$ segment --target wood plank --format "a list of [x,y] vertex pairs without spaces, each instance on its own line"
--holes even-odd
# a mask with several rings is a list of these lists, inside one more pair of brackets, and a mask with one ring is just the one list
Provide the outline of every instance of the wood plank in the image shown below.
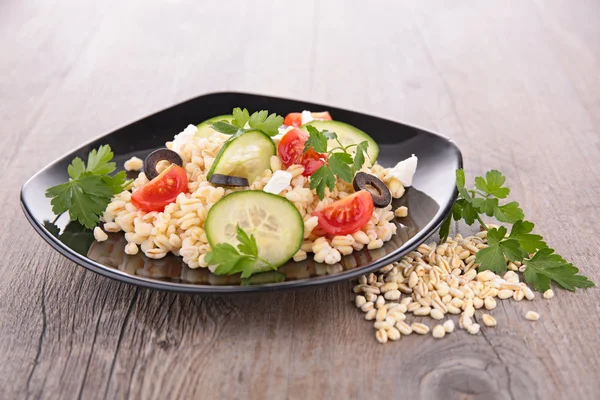
[[[20,185],[36,170],[87,139],[197,94],[221,90],[238,90],[313,100],[404,121],[438,131],[455,140],[463,150],[469,176],[497,167],[507,174],[513,193],[553,246],[598,283],[600,275],[594,263],[599,241],[597,198],[600,194],[600,120],[598,66],[600,44],[598,3],[590,0],[573,5],[563,0],[537,2],[509,1],[500,6],[494,1],[435,2],[384,2],[378,7],[330,0],[292,8],[286,2],[166,2],[53,2],[25,3],[12,0],[0,3],[0,109],[1,133],[7,156],[0,161],[6,180],[0,188],[0,212],[6,228],[0,230],[0,270],[0,398],[193,398],[356,398],[369,397],[446,398],[594,398],[600,391],[599,319],[592,307],[600,301],[598,289],[568,293],[561,290],[553,301],[536,299],[531,303],[504,302],[494,313],[499,326],[474,337],[461,330],[441,340],[413,335],[382,347],[374,340],[372,327],[353,306],[350,282],[318,289],[250,296],[185,296],[140,289],[89,273],[54,253],[28,226],[16,202]],[[541,312],[542,319],[532,324],[521,317],[528,308]]]

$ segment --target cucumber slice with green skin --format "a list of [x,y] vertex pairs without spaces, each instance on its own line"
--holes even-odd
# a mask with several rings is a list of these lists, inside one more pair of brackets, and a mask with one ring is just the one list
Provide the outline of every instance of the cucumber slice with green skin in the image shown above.
[[270,157],[276,154],[276,147],[271,137],[260,131],[250,131],[237,136],[233,135],[231,139],[224,143],[216,157],[206,178],[210,180],[213,173],[247,178],[250,184],[259,176],[263,174],[266,169],[270,169]]
[[216,131],[210,126],[216,122],[221,121],[231,122],[234,118],[233,115],[220,115],[222,116],[217,116],[204,121],[197,125],[197,131],[195,134],[196,137],[201,137],[205,138],[210,136],[216,132]]
[[234,192],[226,196],[210,208],[205,224],[205,229],[209,243],[213,247],[221,243],[227,243],[237,248],[238,243],[236,230],[238,225],[249,235],[253,234],[256,240],[259,257],[267,262],[257,261],[254,272],[270,270],[283,264],[293,257],[302,244],[304,236],[304,223],[301,215],[293,203],[283,197],[257,190],[251,191]]
[[[350,125],[340,121],[320,120],[314,120],[300,127],[306,131],[306,126],[310,125],[316,128],[320,131],[326,129],[336,133],[339,140],[344,146],[354,144],[358,144],[366,140],[368,144],[367,152],[370,164],[373,165],[377,159],[379,152],[379,148],[376,142],[366,133]],[[329,140],[328,145],[329,149],[339,147],[339,145],[336,140]],[[356,149],[352,148],[347,150],[354,155]]]

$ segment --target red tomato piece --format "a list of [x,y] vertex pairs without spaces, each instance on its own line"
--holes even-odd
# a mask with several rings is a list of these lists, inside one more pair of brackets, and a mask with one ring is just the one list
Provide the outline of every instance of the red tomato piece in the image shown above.
[[302,125],[302,122],[301,113],[289,113],[285,118],[283,124],[287,126],[291,126],[298,127]]
[[[291,126],[298,127],[302,125],[302,120],[301,113],[289,113],[285,118],[283,123],[287,126]],[[333,120],[330,114],[327,110],[322,112],[311,112],[312,119],[323,120]]]
[[308,134],[298,128],[294,128],[285,134],[282,138],[278,146],[278,154],[286,168],[292,165],[297,164],[304,166],[303,176],[310,176],[324,164],[324,155],[313,150],[312,148],[304,153],[304,149],[305,143],[308,138]]
[[345,235],[355,233],[368,223],[373,213],[374,205],[372,198],[369,192],[362,190],[342,199],[337,201],[318,211],[311,214],[318,217],[318,226],[331,235]]
[[131,201],[134,206],[139,209],[146,212],[159,211],[163,211],[166,205],[175,202],[179,194],[188,190],[188,178],[185,170],[181,167],[177,165],[172,165],[151,181],[137,190],[132,194]]

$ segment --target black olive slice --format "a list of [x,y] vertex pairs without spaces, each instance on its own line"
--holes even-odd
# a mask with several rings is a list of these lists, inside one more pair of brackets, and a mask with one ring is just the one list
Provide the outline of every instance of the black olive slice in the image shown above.
[[391,203],[392,197],[390,192],[386,185],[379,179],[375,176],[362,172],[358,172],[355,176],[353,182],[354,191],[365,190],[371,194],[375,207],[382,208],[387,207]]
[[146,158],[144,162],[144,172],[146,176],[150,181],[159,175],[159,173],[156,169],[156,167],[159,162],[164,160],[169,162],[172,164],[176,164],[181,167],[183,166],[183,162],[179,154],[169,149],[165,148],[161,148],[149,154]]
[[209,180],[209,182],[219,186],[240,187],[245,187],[249,186],[249,182],[247,178],[243,177],[226,175],[213,173]]

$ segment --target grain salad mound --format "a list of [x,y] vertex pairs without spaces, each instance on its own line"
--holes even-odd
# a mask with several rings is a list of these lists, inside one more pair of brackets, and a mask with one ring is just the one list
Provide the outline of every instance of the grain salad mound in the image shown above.
[[[183,166],[189,179],[188,192],[179,194],[175,202],[166,206],[163,212],[145,212],[137,209],[131,202],[131,194],[149,181],[142,171],[130,189],[122,192],[113,198],[101,219],[104,223],[103,227],[106,232],[124,232],[128,244],[125,249],[126,254],[136,254],[140,249],[149,258],[160,259],[170,252],[182,256],[184,262],[191,268],[208,267],[204,257],[211,250],[204,227],[209,209],[223,197],[235,191],[248,190],[239,188],[224,188],[207,182],[207,175],[221,147],[230,136],[216,133],[207,138],[189,137],[176,139],[178,143],[168,142],[166,147],[178,151],[183,161]],[[291,184],[278,194],[294,204],[304,219],[304,242],[293,258],[294,262],[305,260],[311,252],[315,261],[328,264],[338,264],[342,256],[365,248],[378,249],[396,233],[396,226],[392,221],[395,216],[391,205],[384,208],[375,208],[369,222],[360,230],[351,235],[339,236],[327,236],[316,231],[318,218],[310,214],[353,193],[352,184],[337,178],[334,191],[327,189],[323,200],[319,200],[314,190],[309,189],[309,179],[302,175],[304,167],[300,165],[292,165],[286,170],[277,156],[271,156],[270,167],[250,185],[250,190],[262,190],[276,171],[287,170],[292,176]],[[376,164],[371,167],[365,165],[361,170],[382,180],[389,189],[393,198],[399,198],[406,192],[401,182],[390,174],[391,169]],[[127,163],[128,170],[141,165],[135,160]],[[407,216],[407,210],[403,207],[396,215]],[[167,165],[158,165],[157,169],[164,169]]]

